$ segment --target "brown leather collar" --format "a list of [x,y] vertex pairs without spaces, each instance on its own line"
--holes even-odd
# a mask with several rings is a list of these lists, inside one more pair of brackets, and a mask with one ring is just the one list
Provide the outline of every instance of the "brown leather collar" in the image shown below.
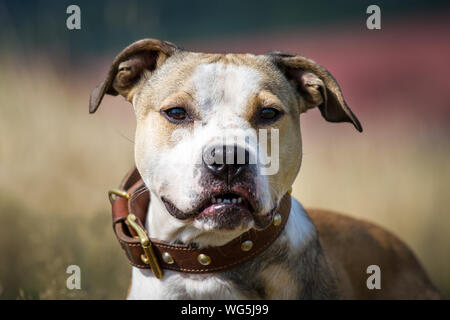
[[170,244],[154,238],[148,237],[148,233],[141,222],[145,222],[150,199],[150,195],[137,169],[134,167],[124,178],[119,189],[110,190],[109,194],[112,205],[113,228],[116,235],[131,264],[136,267],[146,269],[151,268],[157,278],[162,278],[163,273],[162,269],[166,269],[189,273],[206,273],[227,270],[245,262],[261,253],[274,242],[283,230],[288,219],[291,206],[290,196],[287,192],[282,199],[272,224],[262,231],[250,230],[222,246],[199,249],[191,246],[176,244]]

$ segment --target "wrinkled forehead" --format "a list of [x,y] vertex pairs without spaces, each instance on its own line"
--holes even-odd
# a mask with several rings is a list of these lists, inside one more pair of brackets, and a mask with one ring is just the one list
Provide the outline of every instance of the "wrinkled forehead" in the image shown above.
[[[141,91],[135,98],[138,102],[143,100],[147,105],[152,105],[155,109],[170,100],[192,99],[196,107],[203,111],[208,111],[213,107],[229,107],[226,109],[238,112],[242,111],[254,97],[264,91],[272,94],[284,104],[289,105],[289,100],[293,100],[287,81],[281,73],[272,63],[269,57],[262,55],[240,54],[206,54],[189,52],[171,57],[146,83]],[[151,98],[151,103],[145,101]]]
[[223,107],[227,110],[231,109],[236,112],[242,111],[252,98],[262,90],[263,78],[263,74],[257,69],[244,64],[240,65],[227,63],[220,61],[211,63],[198,65],[194,69],[190,80],[191,84],[191,89],[195,99],[198,108],[207,111],[214,106]]

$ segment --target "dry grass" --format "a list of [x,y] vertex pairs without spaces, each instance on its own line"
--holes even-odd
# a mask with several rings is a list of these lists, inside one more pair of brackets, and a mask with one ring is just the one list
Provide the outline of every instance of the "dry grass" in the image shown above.
[[[107,112],[89,117],[87,110],[88,86],[94,86],[94,83],[81,87],[71,79],[52,70],[50,64],[41,61],[31,66],[22,66],[10,60],[11,69],[2,71],[0,75],[0,94],[2,98],[0,124],[0,257],[0,298],[37,298],[50,299],[79,298],[124,298],[128,280],[129,268],[125,258],[112,232],[109,205],[106,195],[107,189],[118,185],[124,173],[133,164],[133,145],[123,136],[132,137],[133,122],[107,116]],[[66,289],[66,267],[72,264],[80,265],[82,273],[82,291],[70,291]],[[107,106],[114,110],[112,114],[121,114],[122,103]]]
[[[0,122],[0,298],[39,298],[43,299],[88,298],[124,298],[129,274],[129,267],[112,233],[106,190],[112,186],[116,186],[133,161],[133,145],[123,136],[133,137],[132,111],[124,109],[125,103],[108,98],[98,114],[90,117],[87,112],[87,100],[89,91],[96,83],[90,79],[73,79],[50,68],[51,64],[37,61],[33,66],[22,67],[9,60],[9,68],[1,70],[0,77],[1,114]],[[450,295],[450,225],[448,189],[450,185],[449,139],[444,133],[413,130],[413,126],[391,127],[362,119],[366,130],[363,136],[345,126],[331,125],[318,120],[317,113],[304,116],[304,157],[302,170],[294,186],[295,195],[307,206],[331,208],[374,221],[394,231],[414,249],[439,287]],[[82,271],[82,291],[68,291],[65,286],[67,265],[78,264]]]

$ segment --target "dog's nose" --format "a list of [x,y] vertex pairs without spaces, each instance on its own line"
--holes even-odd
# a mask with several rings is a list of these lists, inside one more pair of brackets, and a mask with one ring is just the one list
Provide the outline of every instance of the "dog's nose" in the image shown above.
[[203,154],[203,162],[208,170],[215,175],[227,180],[230,182],[243,171],[243,169],[249,165],[250,161],[249,153],[247,149],[234,145],[218,145],[206,148]]

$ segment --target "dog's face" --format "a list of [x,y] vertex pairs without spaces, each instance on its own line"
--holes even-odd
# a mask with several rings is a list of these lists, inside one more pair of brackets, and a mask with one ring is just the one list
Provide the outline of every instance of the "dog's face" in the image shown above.
[[137,119],[135,143],[135,154],[136,164],[155,201],[159,202],[166,213],[181,222],[201,232],[216,231],[244,231],[252,227],[264,229],[271,221],[281,199],[291,186],[299,170],[302,157],[299,115],[316,105],[327,120],[336,122],[345,121],[351,122],[361,131],[360,123],[346,105],[336,82],[327,71],[312,61],[302,57],[274,53],[267,55],[235,54],[206,54],[182,51],[169,43],[149,39],[137,42],[124,50],[115,60],[107,78],[91,95],[91,112],[95,111],[105,93],[123,95],[133,104]]
[[[292,184],[300,165],[301,153],[299,119],[299,107],[296,97],[287,80],[265,56],[243,55],[211,55],[195,53],[184,53],[169,58],[135,94],[132,99],[137,115],[137,122],[135,156],[137,166],[145,182],[162,201],[171,216],[194,223],[197,228],[205,230],[218,229],[246,229],[253,226],[263,228],[270,222],[272,214],[278,202]],[[266,129],[270,135],[270,129],[277,129],[280,141],[279,148],[279,167],[284,168],[270,176],[261,172],[262,153],[257,140],[260,129]],[[212,164],[216,154],[226,155]],[[244,159],[238,163],[237,158],[240,150]],[[230,156],[227,162],[227,149]]]

